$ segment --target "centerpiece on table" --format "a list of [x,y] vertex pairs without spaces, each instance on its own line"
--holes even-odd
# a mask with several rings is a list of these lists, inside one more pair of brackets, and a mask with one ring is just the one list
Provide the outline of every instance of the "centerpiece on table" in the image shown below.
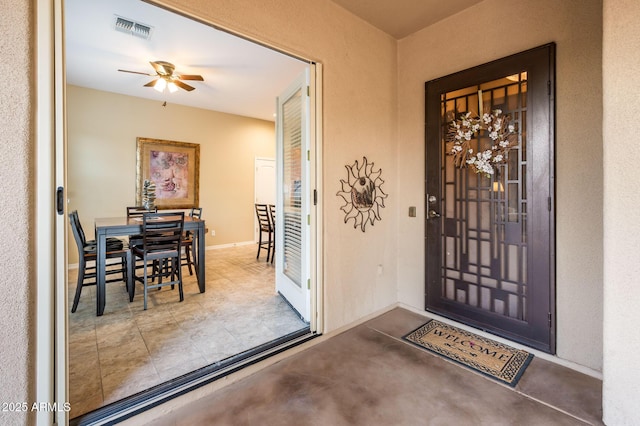
[[155,201],[156,197],[155,190],[156,192],[156,187],[155,183],[147,179],[145,179],[143,183],[142,194],[142,203],[143,207],[147,210],[151,210],[155,208]]

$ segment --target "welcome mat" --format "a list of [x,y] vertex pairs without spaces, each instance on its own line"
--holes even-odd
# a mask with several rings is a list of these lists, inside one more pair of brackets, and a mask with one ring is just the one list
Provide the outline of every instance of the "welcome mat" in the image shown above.
[[426,349],[509,385],[513,387],[515,386],[533,357],[533,354],[500,343],[443,323],[432,320],[404,337],[404,339]]

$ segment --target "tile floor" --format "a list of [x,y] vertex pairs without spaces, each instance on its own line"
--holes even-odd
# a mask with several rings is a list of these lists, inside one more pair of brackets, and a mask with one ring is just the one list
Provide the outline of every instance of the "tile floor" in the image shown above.
[[209,395],[168,413],[162,405],[124,422],[128,425],[148,424],[168,426],[187,425],[333,425],[412,425],[572,425],[602,425],[602,381],[535,357],[514,389],[451,362],[405,341],[400,338],[426,322],[427,317],[398,308],[336,336],[330,338]]
[[[143,310],[142,285],[138,284],[134,301],[130,303],[123,282],[107,284],[106,308],[103,317],[96,317],[95,287],[85,287],[77,311],[69,314],[69,385],[71,409],[70,419],[201,367],[214,363],[307,326],[274,290],[274,266],[265,261],[265,253],[256,261],[256,245],[244,245],[226,249],[207,250],[206,255],[206,293],[199,293],[195,276],[189,276],[187,268],[183,268],[185,299],[180,304],[177,289],[171,291],[168,287],[150,292],[147,311]],[[69,308],[72,303],[78,270],[69,270]]]

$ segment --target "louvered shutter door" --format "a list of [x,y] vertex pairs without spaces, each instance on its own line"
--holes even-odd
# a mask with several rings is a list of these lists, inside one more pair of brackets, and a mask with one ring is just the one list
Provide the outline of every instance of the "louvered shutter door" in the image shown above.
[[302,165],[301,103],[302,99],[301,93],[299,89],[292,97],[287,100],[283,106],[284,118],[283,138],[284,140],[283,153],[285,193],[284,200],[284,245],[283,249],[284,263],[284,274],[292,280],[300,288],[302,284],[301,256],[302,250]]

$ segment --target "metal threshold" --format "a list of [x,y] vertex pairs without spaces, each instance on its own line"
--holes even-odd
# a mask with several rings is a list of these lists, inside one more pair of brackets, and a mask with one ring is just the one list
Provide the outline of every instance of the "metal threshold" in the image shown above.
[[299,345],[320,335],[311,332],[309,328],[305,328],[261,345],[213,364],[201,368],[125,398],[70,420],[70,426],[101,425],[107,425],[116,424],[170,400],[227,376],[244,368]]

